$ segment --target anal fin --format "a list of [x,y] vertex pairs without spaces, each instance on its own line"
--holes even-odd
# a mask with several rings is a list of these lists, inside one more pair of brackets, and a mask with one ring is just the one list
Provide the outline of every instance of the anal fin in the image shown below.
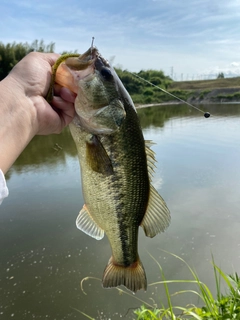
[[104,236],[104,230],[101,229],[96,223],[93,219],[88,210],[86,206],[87,205],[84,205],[78,216],[76,220],[76,225],[78,229],[79,229],[88,235],[96,239],[97,240],[101,240]]
[[142,228],[144,229],[145,235],[152,238],[153,237],[159,233],[162,232],[169,226],[170,222],[170,213],[168,208],[165,202],[161,196],[158,193],[155,188],[151,185],[150,188],[150,193],[148,205],[146,212],[143,219],[141,223]]

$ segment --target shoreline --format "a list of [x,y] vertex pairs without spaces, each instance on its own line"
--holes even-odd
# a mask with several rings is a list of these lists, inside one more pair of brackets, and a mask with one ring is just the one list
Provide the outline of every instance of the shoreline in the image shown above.
[[240,101],[225,101],[221,102],[213,101],[209,101],[191,102],[187,102],[189,101],[184,102],[176,101],[177,102],[171,101],[167,102],[146,104],[137,104],[135,105],[136,109],[138,109],[150,107],[174,105],[184,104],[188,104],[189,103],[194,106],[197,105],[206,105],[223,104],[240,104]]
[[173,105],[184,104],[184,103],[193,105],[197,105],[220,104],[240,104],[240,87],[236,87],[234,88],[217,88],[210,90],[203,90],[199,89],[199,90],[192,91],[188,94],[188,98],[185,100],[181,99],[186,102],[184,102],[176,100],[170,100],[165,102],[149,103],[148,104],[144,103],[143,104],[139,103],[135,105],[137,109],[155,106]]

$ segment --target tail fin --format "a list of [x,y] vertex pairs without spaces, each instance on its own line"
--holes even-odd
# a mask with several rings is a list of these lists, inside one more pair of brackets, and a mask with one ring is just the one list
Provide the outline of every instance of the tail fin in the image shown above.
[[104,271],[103,277],[102,281],[103,287],[108,288],[123,285],[127,288],[133,292],[142,289],[146,291],[147,287],[147,281],[145,271],[141,262],[139,258],[135,263],[127,267],[119,265],[114,264],[112,256],[111,257]]

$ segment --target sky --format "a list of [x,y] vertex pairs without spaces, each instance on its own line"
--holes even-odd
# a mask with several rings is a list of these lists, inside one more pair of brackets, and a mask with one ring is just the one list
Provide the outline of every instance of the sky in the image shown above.
[[0,0],[0,41],[5,44],[15,42],[25,42],[32,43],[35,39],[44,40],[45,44],[55,42],[55,52],[72,51],[83,53],[90,47],[93,36],[95,44],[103,56],[112,61],[112,65],[134,72],[150,69],[163,70],[165,74],[179,81],[188,80],[204,79],[216,76],[219,72],[223,72],[226,77],[240,75],[240,0],[85,0],[39,0]]

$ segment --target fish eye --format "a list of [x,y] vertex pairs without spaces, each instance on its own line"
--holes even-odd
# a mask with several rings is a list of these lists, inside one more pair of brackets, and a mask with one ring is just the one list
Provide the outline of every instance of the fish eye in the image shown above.
[[111,72],[108,68],[102,68],[100,72],[102,76],[104,79],[109,81],[112,80],[113,76]]

